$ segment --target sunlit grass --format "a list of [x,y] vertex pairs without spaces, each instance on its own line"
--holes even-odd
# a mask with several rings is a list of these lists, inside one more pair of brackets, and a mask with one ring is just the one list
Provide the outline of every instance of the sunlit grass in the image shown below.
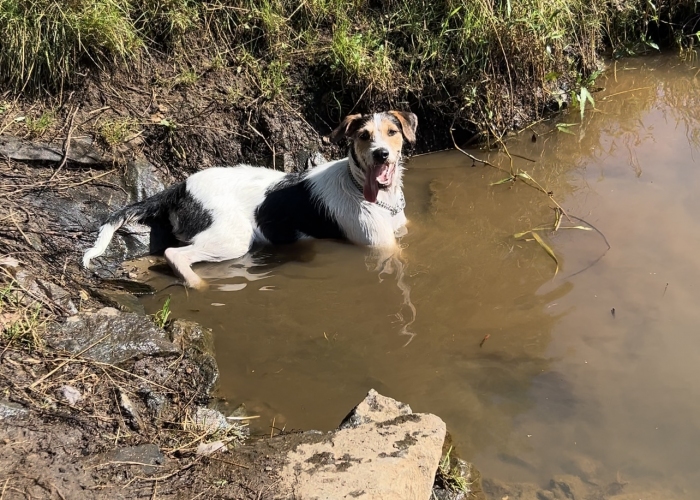
[[[690,19],[697,15],[695,0],[677,0],[609,2],[605,0],[532,0],[492,2],[485,0],[414,0],[381,2],[328,0],[229,0],[0,0],[0,29],[6,35],[0,47],[0,83],[17,91],[58,90],[75,81],[83,66],[121,65],[128,71],[138,66],[131,63],[149,53],[166,53],[178,58],[200,48],[216,59],[216,67],[237,66],[252,80],[251,97],[277,100],[289,95],[290,72],[300,67],[325,81],[339,109],[354,105],[359,95],[381,94],[385,100],[405,100],[408,96],[440,103],[442,113],[471,121],[484,131],[499,132],[514,120],[517,107],[540,110],[564,84],[575,100],[587,101],[580,90],[597,70],[598,55],[606,44],[620,54],[655,49],[657,43],[649,38],[650,26],[661,26],[672,32],[668,38],[682,46],[693,40],[692,25],[672,24],[675,18]],[[182,73],[177,82],[186,86],[197,82],[197,68]],[[241,63],[240,54],[250,56]]]

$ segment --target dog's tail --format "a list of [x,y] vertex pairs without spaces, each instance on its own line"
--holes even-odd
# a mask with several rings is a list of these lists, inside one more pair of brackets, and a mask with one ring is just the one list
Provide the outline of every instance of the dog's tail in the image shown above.
[[89,269],[91,260],[102,255],[106,250],[115,232],[125,224],[134,221],[140,222],[150,218],[158,217],[167,213],[171,207],[175,206],[185,187],[185,183],[180,183],[144,200],[125,207],[109,216],[105,223],[100,227],[98,236],[93,246],[85,252],[82,263],[84,267]]

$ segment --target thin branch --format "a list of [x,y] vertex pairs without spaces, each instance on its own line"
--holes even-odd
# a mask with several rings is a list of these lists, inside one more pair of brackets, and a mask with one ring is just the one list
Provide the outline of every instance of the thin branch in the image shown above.
[[66,139],[64,143],[64,153],[63,158],[57,169],[56,169],[47,182],[50,183],[62,169],[65,165],[67,161],[69,153],[71,140],[74,129],[74,120],[76,115],[80,108],[80,105],[77,105],[74,110],[70,117],[68,131]]

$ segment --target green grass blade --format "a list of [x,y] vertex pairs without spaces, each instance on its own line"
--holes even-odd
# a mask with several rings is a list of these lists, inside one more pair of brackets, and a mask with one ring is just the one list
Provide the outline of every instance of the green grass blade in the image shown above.
[[564,133],[575,135],[569,128],[578,124],[560,123],[556,125],[558,131]]
[[560,226],[559,229],[575,229],[587,231],[592,231],[592,228],[585,226]]
[[508,182],[512,182],[515,181],[516,178],[513,176],[506,178],[496,182],[489,184],[492,186],[504,184]]
[[538,243],[548,254],[554,261],[556,265],[555,273],[554,276],[556,276],[558,272],[559,264],[558,258],[552,249],[536,232],[532,232],[532,236]]

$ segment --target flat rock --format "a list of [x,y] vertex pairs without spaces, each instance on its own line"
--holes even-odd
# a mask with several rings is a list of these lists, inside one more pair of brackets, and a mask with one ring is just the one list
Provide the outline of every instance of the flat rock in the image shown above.
[[19,404],[0,399],[0,421],[5,420],[19,420],[25,418],[29,415],[29,411],[23,406]]
[[320,442],[300,444],[287,454],[285,464],[280,472],[283,495],[277,498],[292,498],[300,500],[335,500],[356,498],[364,500],[428,500],[431,496],[434,479],[441,455],[446,432],[445,424],[438,416],[427,414],[413,414],[408,406],[370,391],[367,397],[345,420],[342,428],[327,435]]
[[125,312],[132,312],[141,315],[145,315],[146,313],[143,305],[135,295],[122,290],[102,289],[97,289],[97,288],[90,291],[105,304]]
[[153,473],[157,470],[155,466],[159,466],[165,464],[165,457],[156,444],[144,444],[139,446],[126,447],[114,450],[106,454],[101,460],[105,462],[115,462],[136,465],[140,465],[143,472],[149,474]]
[[[12,159],[20,161],[38,161],[59,162],[63,160],[64,154],[62,145],[54,145],[41,142],[33,142],[3,135],[0,139],[0,153]],[[67,159],[72,162],[83,164],[107,164],[112,163],[110,159],[103,156],[93,145],[93,140],[90,138],[72,138],[68,151]]]
[[150,318],[134,313],[124,313],[112,308],[104,308],[95,313],[82,312],[67,319],[65,323],[56,325],[49,330],[47,337],[48,342],[52,347],[66,350],[73,353],[83,352],[83,356],[103,363],[118,364],[148,356],[175,356],[181,354],[177,346],[168,340],[165,331],[156,327]]
[[33,296],[41,299],[46,302],[58,305],[66,314],[74,314],[78,312],[68,292],[59,286],[44,279],[38,278],[28,271],[23,269],[15,273],[15,279],[22,287],[30,292]]

